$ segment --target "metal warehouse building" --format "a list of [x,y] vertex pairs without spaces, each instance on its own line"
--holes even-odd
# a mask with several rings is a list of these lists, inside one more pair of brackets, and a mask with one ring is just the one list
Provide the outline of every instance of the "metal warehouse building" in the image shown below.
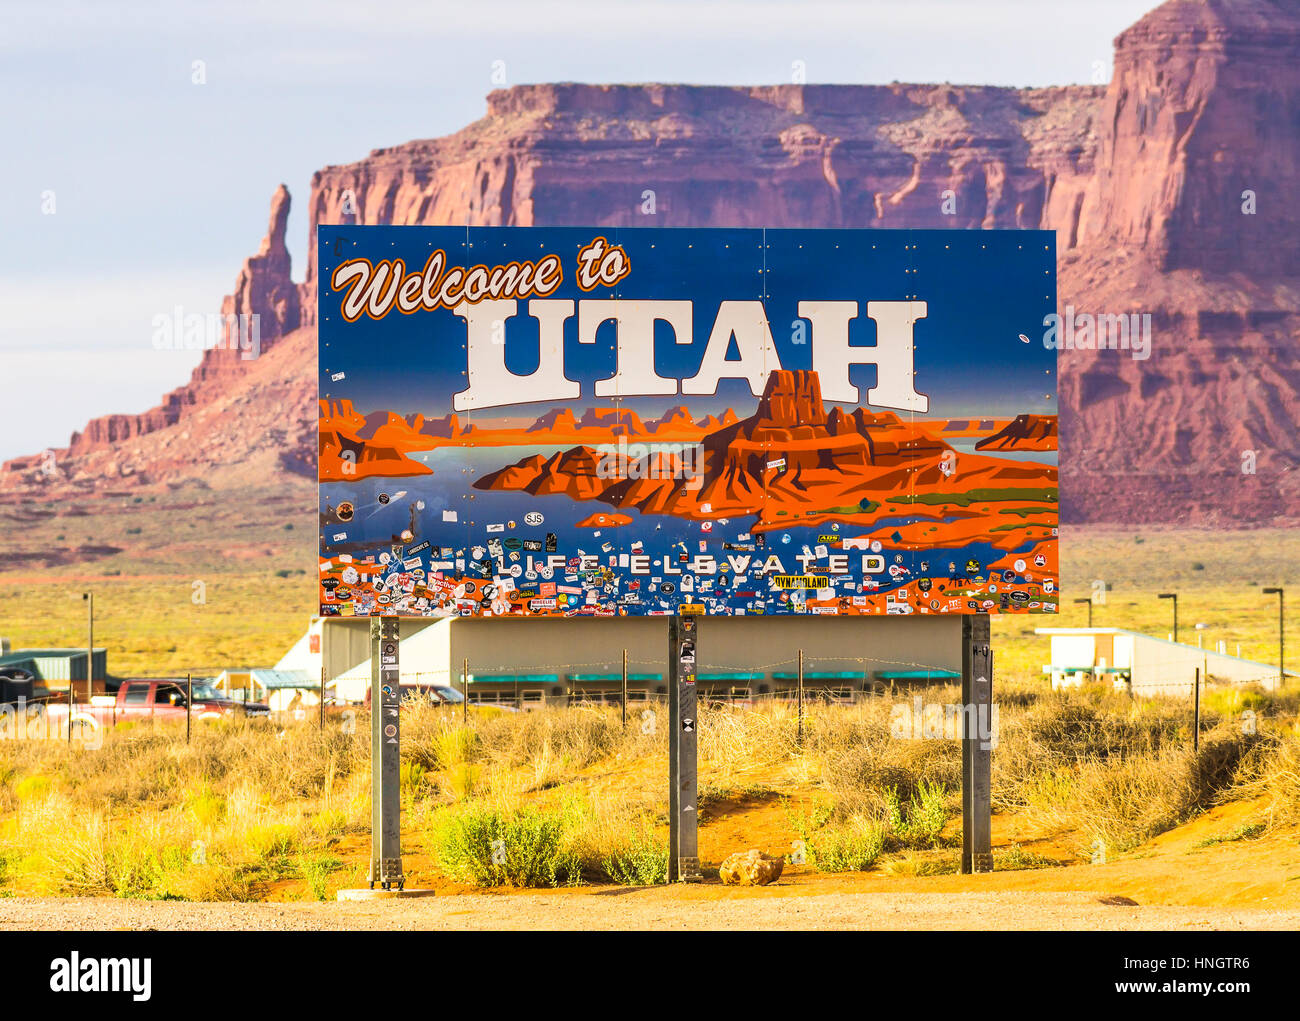
[[[86,648],[24,649],[9,651],[7,640],[0,647],[0,668],[16,668],[25,670],[31,673],[48,688],[66,688],[69,681],[86,681],[87,653]],[[96,647],[93,651],[93,678],[99,682],[107,677],[107,655],[105,647]]]
[[[562,704],[574,698],[616,699],[626,650],[630,699],[666,694],[667,617],[575,618],[565,619],[401,619],[400,674],[404,685],[451,685],[458,688],[467,662],[472,701]],[[707,617],[699,619],[698,678],[701,694],[724,699],[746,699],[794,691],[799,650],[803,645],[805,690],[843,700],[896,683],[924,680],[959,681],[961,665],[961,616],[819,617],[815,630],[801,617]],[[299,670],[319,679],[323,668],[328,692],[343,702],[363,702],[370,679],[369,619],[314,618],[308,630],[276,666],[276,670]]]

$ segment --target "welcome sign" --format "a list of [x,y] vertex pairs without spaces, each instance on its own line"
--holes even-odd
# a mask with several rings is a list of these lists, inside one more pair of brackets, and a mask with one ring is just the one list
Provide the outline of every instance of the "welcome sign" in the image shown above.
[[1034,340],[1055,308],[1055,250],[1052,232],[322,226],[318,229],[320,369],[320,598],[322,615],[547,616],[654,614],[933,614],[1057,610],[1056,353]]

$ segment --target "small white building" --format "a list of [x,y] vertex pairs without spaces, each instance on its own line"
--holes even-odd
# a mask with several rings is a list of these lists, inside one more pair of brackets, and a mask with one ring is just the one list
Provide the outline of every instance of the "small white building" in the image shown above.
[[1049,636],[1051,640],[1051,662],[1043,667],[1055,689],[1080,685],[1086,681],[1110,680],[1115,687],[1137,696],[1192,696],[1198,669],[1203,682],[1209,681],[1221,684],[1258,684],[1272,692],[1280,685],[1278,665],[1261,663],[1124,629],[1105,627],[1044,627],[1035,629],[1035,634]]
[[319,673],[314,675],[303,669],[259,669],[250,670],[252,692],[256,701],[265,703],[274,712],[282,712],[293,709],[304,709],[318,706],[320,701],[320,690]]

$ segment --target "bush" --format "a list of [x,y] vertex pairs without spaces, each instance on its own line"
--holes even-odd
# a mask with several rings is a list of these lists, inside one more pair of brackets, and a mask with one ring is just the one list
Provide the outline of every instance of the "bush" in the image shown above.
[[891,788],[886,791],[886,817],[889,831],[900,846],[908,848],[932,848],[939,845],[941,832],[949,819],[945,801],[947,794],[944,786],[921,781],[910,801],[905,814],[897,788]]
[[1061,863],[1055,860],[1024,849],[1017,843],[1005,849],[995,850],[993,854],[995,871],[1006,871],[1025,870],[1058,867]]
[[484,887],[507,885],[523,887],[553,886],[580,881],[580,867],[575,855],[564,847],[564,821],[558,813],[531,809],[507,811],[475,806],[455,814],[445,810],[435,816],[432,839],[441,868],[452,878]]
[[318,901],[324,901],[326,897],[327,885],[330,875],[342,867],[343,863],[340,859],[330,856],[318,856],[303,860],[300,865],[302,876],[307,884],[309,894],[312,899]]
[[601,872],[615,883],[630,886],[645,886],[666,883],[668,875],[668,850],[647,827],[629,834],[624,843],[609,850],[602,856],[600,864]]
[[885,846],[888,830],[886,824],[856,816],[845,825],[825,828],[804,842],[809,863],[820,872],[866,871],[876,863]]

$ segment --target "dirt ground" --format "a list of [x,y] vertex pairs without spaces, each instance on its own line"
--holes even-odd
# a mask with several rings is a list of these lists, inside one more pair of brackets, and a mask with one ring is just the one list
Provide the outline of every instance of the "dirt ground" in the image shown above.
[[627,888],[545,892],[519,896],[468,894],[368,903],[225,904],[81,899],[13,899],[0,901],[0,930],[180,930],[211,929],[304,930],[725,930],[729,929],[992,930],[1292,930],[1300,925],[1300,910],[1265,910],[1105,904],[1093,893],[981,892],[845,892],[799,896],[791,886],[740,890],[705,887]]
[[[655,929],[1076,930],[1251,930],[1300,928],[1300,832],[1291,826],[1254,839],[1223,840],[1256,806],[1238,803],[1215,809],[1112,862],[969,875],[903,876],[878,868],[865,873],[821,874],[807,867],[789,866],[779,882],[764,888],[724,887],[715,879],[697,885],[641,888],[598,886],[553,890],[476,890],[438,880],[434,897],[354,903],[287,901],[229,904],[20,897],[0,899],[0,930],[250,929],[289,930]],[[767,799],[725,806],[701,831],[701,853],[706,863],[743,844],[779,851],[788,837],[778,808]],[[1068,838],[1038,838],[1022,832],[1015,817],[995,817],[994,848],[1015,844],[1045,858],[1067,862],[1073,855]],[[424,885],[416,855],[408,865],[412,886]]]

